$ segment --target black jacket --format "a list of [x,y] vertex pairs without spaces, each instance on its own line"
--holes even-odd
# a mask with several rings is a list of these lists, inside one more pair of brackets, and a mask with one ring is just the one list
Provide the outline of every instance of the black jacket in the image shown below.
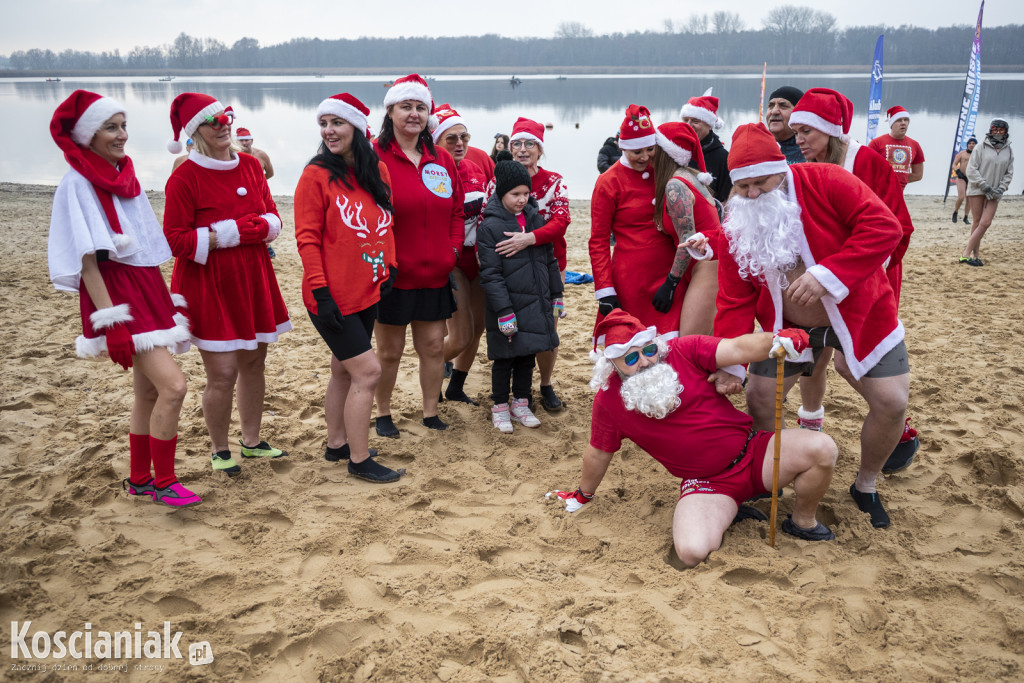
[[[711,131],[701,142],[706,169],[714,178],[710,186],[711,193],[724,205],[727,201],[732,188],[732,183],[729,175],[727,163],[728,159],[728,153],[715,132]],[[696,164],[691,161],[690,167],[697,169]]]
[[[559,344],[551,301],[562,296],[563,290],[560,272],[551,244],[533,245],[509,257],[500,256],[495,250],[495,244],[506,239],[504,232],[519,232],[520,228],[514,215],[504,208],[498,195],[494,193],[484,209],[484,219],[477,232],[477,251],[480,262],[480,282],[486,297],[485,326],[489,359],[510,358],[530,355],[555,348]],[[544,219],[538,214],[535,200],[531,198],[524,210],[526,218],[526,231],[530,232],[544,225]],[[497,318],[515,312],[519,332],[508,339],[499,329]]]
[[608,137],[599,151],[597,159],[597,166],[599,173],[603,173],[615,163],[618,161],[622,154],[615,137]]

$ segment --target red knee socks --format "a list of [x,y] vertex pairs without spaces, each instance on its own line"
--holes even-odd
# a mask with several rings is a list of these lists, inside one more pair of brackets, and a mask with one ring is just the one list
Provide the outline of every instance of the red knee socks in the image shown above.
[[130,482],[141,485],[147,483],[152,479],[151,468],[151,461],[150,436],[129,433],[130,455]]
[[175,456],[177,436],[169,440],[162,440],[150,435],[149,439],[155,477],[154,485],[158,488],[164,488],[176,482],[174,460]]

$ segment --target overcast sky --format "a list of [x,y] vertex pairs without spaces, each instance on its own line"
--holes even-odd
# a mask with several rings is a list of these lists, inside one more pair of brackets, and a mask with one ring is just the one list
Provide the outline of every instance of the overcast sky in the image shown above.
[[[193,36],[217,38],[229,46],[242,37],[254,37],[264,46],[302,37],[332,39],[366,36],[385,37],[499,34],[510,37],[551,37],[561,22],[578,20],[599,34],[650,30],[663,31],[665,19],[684,24],[689,15],[723,10],[740,13],[749,28],[759,28],[767,10],[781,3],[764,0],[733,0],[727,3],[697,2],[690,0],[650,0],[640,3],[606,0],[521,0],[507,3],[473,2],[441,4],[406,0],[349,1],[301,0],[132,0],[122,2],[108,0],[4,0],[0,25],[0,55],[33,48],[60,50],[69,49],[96,51],[120,49],[123,55],[138,45],[153,46],[168,44],[183,31]],[[885,24],[895,26],[906,24],[933,27],[975,23],[979,4],[976,0],[857,0],[839,3],[813,3],[791,0],[788,4],[813,6],[836,15],[840,27]],[[1024,24],[1024,3],[1020,0],[987,0],[984,25]]]

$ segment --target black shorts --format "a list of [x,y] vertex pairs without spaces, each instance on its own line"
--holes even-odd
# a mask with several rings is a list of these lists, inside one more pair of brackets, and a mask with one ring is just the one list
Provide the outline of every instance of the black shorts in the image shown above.
[[457,307],[450,284],[447,283],[441,287],[433,289],[413,289],[409,290],[393,288],[388,295],[380,300],[377,310],[377,320],[384,324],[404,326],[414,321],[426,322],[448,320]]
[[340,362],[359,355],[371,349],[371,337],[376,316],[376,304],[363,310],[343,317],[343,328],[340,332],[335,330],[326,328],[320,321],[318,317],[306,310],[315,328],[327,344],[333,354]]
[[[819,327],[807,327],[795,326],[808,332],[814,360],[810,362],[784,362],[784,377],[788,378],[796,375],[811,376],[824,348],[830,347],[842,352],[841,343],[831,326]],[[909,357],[904,341],[900,341],[897,345],[883,356],[864,376],[870,378],[884,378],[909,374]],[[750,363],[748,367],[751,374],[764,377],[776,378],[777,362],[774,358]]]

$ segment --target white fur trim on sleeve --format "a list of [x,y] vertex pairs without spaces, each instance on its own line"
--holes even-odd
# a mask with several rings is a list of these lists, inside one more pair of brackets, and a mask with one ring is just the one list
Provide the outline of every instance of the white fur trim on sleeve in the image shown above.
[[206,265],[209,254],[209,234],[210,228],[206,227],[201,227],[196,229],[197,235],[196,250],[192,260],[201,265]]
[[603,288],[595,292],[595,299],[599,300],[604,297],[609,296],[617,296],[617,293],[614,287],[609,287],[607,288]]
[[94,330],[99,330],[109,328],[117,324],[131,322],[133,318],[130,313],[129,304],[125,303],[119,305],[98,309],[90,315],[90,321]]
[[721,367],[720,369],[724,370],[740,379],[741,381],[746,379],[746,369],[743,365],[738,364]]
[[819,264],[809,267],[806,272],[812,275],[828,292],[835,299],[836,303],[840,303],[848,296],[849,292],[848,288],[827,268]]
[[[702,254],[691,247],[687,246],[686,249],[690,256],[697,261],[703,261],[712,259],[714,255],[713,249],[709,242],[705,246],[706,252]],[[702,232],[697,232],[688,239],[698,238],[702,239],[706,239]]]
[[225,220],[215,222],[209,227],[216,233],[217,248],[228,248],[240,245],[240,235],[236,221],[232,219]]
[[178,293],[172,293],[171,296],[172,303],[175,308],[182,308],[187,309],[187,302],[184,296]]
[[260,217],[267,221],[269,226],[268,236],[265,241],[268,243],[273,241],[281,234],[282,228],[282,223],[280,218],[275,214],[271,213],[261,214]]

